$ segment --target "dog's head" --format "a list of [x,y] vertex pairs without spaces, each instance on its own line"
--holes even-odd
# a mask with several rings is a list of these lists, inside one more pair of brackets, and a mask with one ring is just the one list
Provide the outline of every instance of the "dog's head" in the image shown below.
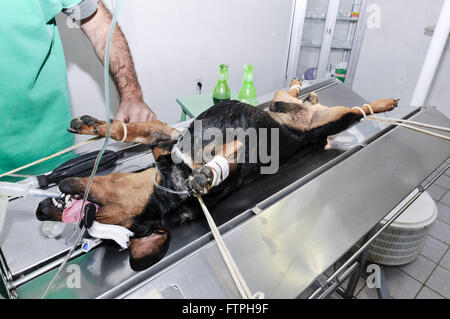
[[[143,225],[136,227],[135,222],[143,213],[153,192],[153,178],[154,170],[150,169],[140,173],[117,173],[102,177],[95,177],[87,200],[97,205],[98,209],[96,213],[92,215],[93,220],[103,224],[118,225],[132,230],[134,234],[130,241],[130,264],[133,270],[139,271],[147,268],[160,260],[166,254],[170,240],[170,232],[165,229]],[[59,188],[62,193],[61,197],[56,199],[45,199],[39,205],[36,212],[37,220],[44,221],[48,220],[53,221],[77,222],[79,214],[83,195],[88,184],[88,178],[69,178],[64,180],[59,184]],[[81,219],[89,218],[88,214]],[[86,221],[88,225],[92,221]]]

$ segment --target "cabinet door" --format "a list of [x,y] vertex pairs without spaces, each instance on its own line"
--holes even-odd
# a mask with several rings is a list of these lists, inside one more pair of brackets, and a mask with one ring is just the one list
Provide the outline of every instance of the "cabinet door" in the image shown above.
[[305,19],[301,44],[298,71],[298,77],[305,80],[312,80],[318,78],[322,78],[326,77],[327,64],[331,48],[331,42],[334,31],[334,27],[339,4],[339,0],[309,0],[307,4]]
[[327,75],[336,77],[343,82],[350,83],[352,75],[350,71],[356,66],[356,58],[359,53],[359,44],[363,33],[361,29],[362,23],[360,22],[364,20],[367,1],[363,0],[341,0],[338,10],[334,32],[331,44],[331,51],[327,60],[326,71],[325,71]]

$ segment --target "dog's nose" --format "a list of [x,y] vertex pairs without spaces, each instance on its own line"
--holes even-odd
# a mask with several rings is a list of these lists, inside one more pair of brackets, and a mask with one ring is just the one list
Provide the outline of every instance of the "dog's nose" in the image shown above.
[[44,206],[42,202],[41,202],[38,207],[36,211],[36,216],[39,221],[47,221],[52,219],[43,211],[45,210],[43,206]]
[[37,211],[39,212],[36,212],[36,216],[39,221],[49,221],[50,219],[46,214],[41,211]]

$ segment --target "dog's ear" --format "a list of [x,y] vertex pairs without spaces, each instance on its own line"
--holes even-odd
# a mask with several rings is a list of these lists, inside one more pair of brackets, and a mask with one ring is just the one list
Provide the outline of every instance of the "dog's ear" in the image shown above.
[[149,235],[145,237],[137,238],[132,238],[130,242],[130,264],[131,268],[135,271],[140,271],[144,270],[148,268],[160,260],[164,256],[168,249],[170,241],[170,233],[166,231],[162,230],[155,230]]

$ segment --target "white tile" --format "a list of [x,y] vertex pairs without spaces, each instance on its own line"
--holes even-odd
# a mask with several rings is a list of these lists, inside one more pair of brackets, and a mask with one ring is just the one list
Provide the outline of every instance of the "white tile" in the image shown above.
[[424,283],[429,276],[432,272],[436,265],[435,263],[424,257],[419,255],[417,259],[410,263],[399,268],[403,271],[408,274],[415,279],[423,283]]
[[429,235],[441,241],[442,241],[448,245],[450,245],[450,225],[438,219],[438,220],[435,221],[430,230]]
[[366,286],[363,290],[362,289],[356,297],[358,299],[378,299],[378,297],[376,289],[370,289]]
[[448,206],[450,206],[450,192],[446,192],[448,193],[440,199],[440,201]]
[[422,249],[421,254],[426,257],[435,262],[438,263],[446,251],[448,247],[448,246],[440,241],[428,236],[425,243],[423,248]]
[[[387,283],[386,282],[390,294],[392,299],[413,299],[417,295],[421,288],[422,284],[401,271],[396,267],[383,267]],[[369,289],[366,285],[359,293],[356,298],[359,299],[378,299],[377,290],[375,289]]]
[[417,299],[444,299],[444,297],[443,297],[432,290],[425,286],[422,289],[416,298]]
[[439,265],[447,269],[448,270],[450,270],[450,248],[440,262]]
[[438,212],[438,218],[448,224],[450,224],[450,206],[445,205],[445,204],[441,202],[437,204]]
[[435,184],[432,184],[427,190],[427,191],[434,200],[439,201],[447,191],[447,189],[445,189]]
[[443,175],[437,179],[435,183],[436,184],[448,190],[449,188],[450,190],[450,177],[446,176],[447,175]]
[[438,266],[434,271],[433,273],[426,283],[426,285],[443,296],[447,298],[450,298],[450,270],[448,270],[442,267]]
[[420,282],[412,278],[398,269],[397,267],[383,267],[384,269],[388,287],[390,291],[391,296],[395,299],[413,299],[421,289],[422,285]]

